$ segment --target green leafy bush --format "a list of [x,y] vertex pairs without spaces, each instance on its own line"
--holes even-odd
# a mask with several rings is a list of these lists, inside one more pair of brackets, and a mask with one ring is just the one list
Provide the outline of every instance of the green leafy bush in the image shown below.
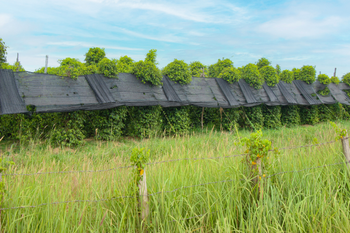
[[100,73],[107,77],[112,78],[117,78],[118,72],[117,67],[113,61],[107,58],[103,58],[98,64],[98,69],[99,73]]
[[319,122],[318,106],[316,105],[312,105],[310,106],[301,106],[299,107],[300,111],[301,120],[301,124],[306,124],[313,125]]
[[264,127],[267,128],[278,128],[282,126],[281,119],[282,114],[281,111],[281,106],[269,106],[265,105],[262,107],[264,118]]
[[263,57],[264,58],[260,58],[257,63],[258,64],[256,64],[259,70],[265,66],[270,66],[271,62],[267,59]]
[[146,55],[145,61],[148,61],[154,63],[156,66],[157,64],[156,60],[157,54],[157,50],[155,49],[151,49]]
[[342,77],[342,82],[348,85],[350,85],[350,72],[346,74]]
[[264,80],[259,71],[257,66],[251,63],[249,63],[243,68],[242,77],[248,84],[256,89],[261,89],[264,82]]
[[326,85],[330,84],[331,82],[330,77],[329,79],[328,75],[324,74],[319,74],[317,78],[317,82],[318,81],[323,84]]
[[321,90],[317,91],[317,94],[324,96],[325,96],[329,95],[330,91],[327,85],[323,90]]
[[123,56],[118,59],[113,59],[113,61],[116,65],[117,72],[120,73],[131,73],[133,70],[134,60],[127,56]]
[[315,68],[313,66],[305,65],[301,68],[300,73],[300,80],[304,81],[308,84],[315,82],[315,78],[316,72]]
[[277,74],[275,69],[271,66],[263,66],[259,71],[262,77],[266,82],[267,85],[270,86],[274,86],[279,82],[279,78]]
[[189,113],[189,108],[187,107],[170,107],[168,108],[164,108],[163,111],[163,119],[164,125],[163,127],[166,134],[177,134],[182,135],[188,133],[191,125],[191,121]]
[[293,79],[294,81],[294,76],[292,71],[287,70],[283,70],[281,74],[280,75],[280,80],[285,82],[286,83],[292,83]]
[[219,74],[218,78],[221,78],[225,80],[230,83],[238,82],[241,77],[241,74],[239,70],[233,67],[227,67]]
[[276,71],[277,75],[280,75],[281,73],[281,69],[279,64],[276,64]]
[[148,106],[146,107],[128,107],[128,114],[129,114],[127,123],[126,132],[128,135],[136,137],[145,138],[153,137],[161,134],[162,130],[163,123],[162,110],[162,106]]
[[330,78],[331,82],[332,83],[337,84],[341,83],[340,82],[339,78],[335,76],[334,78],[334,76]]
[[293,75],[293,79],[296,80],[301,80],[301,76],[300,75],[301,69],[295,68],[292,69]]
[[327,122],[333,119],[332,113],[333,114],[330,108],[326,105],[319,105],[318,107],[318,111],[319,121],[322,122]]
[[9,69],[15,72],[18,71],[25,71],[25,70],[22,65],[18,62],[15,62],[14,65],[11,65],[7,63],[0,63],[0,69]]
[[218,77],[222,71],[226,68],[231,67],[233,67],[233,63],[230,59],[226,58],[227,59],[223,58],[222,60],[220,59],[218,59],[218,62],[214,64],[210,65],[208,70],[209,72],[209,77],[213,78],[214,77]]
[[260,106],[248,107],[243,107],[242,116],[239,123],[241,127],[248,128],[254,130],[258,130],[263,128],[264,124],[264,117],[262,109],[262,105],[258,105]]
[[207,67],[200,62],[198,61],[194,61],[196,62],[191,62],[189,66],[190,68],[191,76],[194,77],[202,77],[203,75],[203,69],[204,71],[204,77],[207,77],[208,75],[208,71]]
[[88,52],[85,55],[85,61],[87,65],[97,64],[104,58],[105,58],[106,53],[104,48],[92,47],[94,48],[90,48]]
[[149,61],[144,61],[140,60],[140,61],[135,63],[133,67],[132,73],[139,79],[144,83],[149,83],[155,85],[162,85],[162,78],[161,71],[157,68],[155,64]]
[[5,43],[2,39],[1,37],[0,40],[0,66],[1,64],[6,62],[7,48],[8,48],[5,44]]
[[191,74],[189,65],[182,60],[180,60],[174,59],[174,61],[170,63],[163,69],[162,73],[167,76],[173,81],[182,85],[187,84],[189,84],[192,80],[192,76]]
[[281,110],[282,114],[281,119],[282,125],[289,127],[297,125],[300,125],[301,121],[300,115],[299,112],[299,106],[295,105],[289,105],[285,106],[281,106]]
[[[221,121],[222,127],[224,130],[232,131],[235,130],[235,127],[239,128],[238,127],[238,123],[240,116],[241,109],[237,108],[228,108],[226,109],[222,109],[221,117]],[[220,109],[219,110],[220,112]]]

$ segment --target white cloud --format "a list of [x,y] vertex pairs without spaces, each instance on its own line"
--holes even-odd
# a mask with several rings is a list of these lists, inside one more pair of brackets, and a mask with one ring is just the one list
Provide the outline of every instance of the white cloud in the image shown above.
[[86,48],[96,47],[100,47],[109,49],[120,50],[142,50],[144,49],[136,48],[122,47],[116,46],[104,45],[100,45],[88,43],[83,42],[71,41],[62,41],[60,42],[49,42],[46,44],[50,45],[67,46],[88,47]]

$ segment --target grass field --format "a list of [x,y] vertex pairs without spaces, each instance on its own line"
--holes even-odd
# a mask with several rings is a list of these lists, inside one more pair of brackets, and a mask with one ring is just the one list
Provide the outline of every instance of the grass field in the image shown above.
[[[270,155],[270,168],[264,171],[266,176],[285,171],[303,170],[298,172],[288,172],[263,179],[264,189],[264,199],[257,200],[253,194],[247,166],[243,161],[243,157],[234,157],[218,159],[183,160],[146,166],[148,193],[163,192],[150,196],[150,216],[145,228],[150,232],[350,232],[350,174],[345,164],[325,165],[344,162],[340,141],[332,144],[289,150],[282,150],[280,155]],[[69,202],[58,204],[43,205],[35,208],[9,209],[1,212],[1,224],[2,232],[142,232],[142,227],[139,222],[135,198],[111,198],[130,194],[128,187],[133,184],[130,180],[132,169],[122,168],[99,172],[76,172],[70,173],[4,176],[6,191],[3,207],[7,208],[19,206],[35,206],[46,203],[80,200],[93,200],[108,199],[104,201]],[[187,158],[200,158],[226,156],[243,153],[246,148],[234,145],[242,137],[249,136],[250,132],[242,131],[229,133],[209,129],[202,131],[196,131],[181,137],[162,137],[144,140],[126,139],[116,142],[87,141],[85,146],[73,149],[67,148],[52,148],[46,144],[34,143],[25,146],[6,141],[1,144],[3,161],[12,160],[16,164],[10,167],[7,173],[25,174],[55,172],[59,171],[106,170],[117,167],[130,165],[129,158],[133,147],[143,147],[150,150],[151,162]],[[331,141],[335,139],[335,130],[328,124],[315,125],[264,131],[264,138],[272,140],[274,146],[281,148]],[[343,128],[350,129],[350,122],[338,122]],[[314,169],[305,169],[311,167],[319,167]]]

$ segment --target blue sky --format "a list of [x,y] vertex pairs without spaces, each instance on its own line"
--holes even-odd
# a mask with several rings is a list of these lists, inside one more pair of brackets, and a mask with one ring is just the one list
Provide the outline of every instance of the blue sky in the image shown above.
[[8,62],[14,63],[17,53],[21,54],[19,59],[26,70],[33,71],[43,66],[45,62],[45,55],[49,55],[49,66],[58,66],[57,60],[67,57],[73,57],[83,61],[84,55],[90,47],[104,47],[109,58],[116,58],[127,55],[137,61],[144,58],[149,49],[157,49],[160,69],[176,58],[186,62],[199,61],[207,65],[213,64],[220,58],[230,58],[236,67],[255,62],[262,57],[268,58],[274,65],[279,64],[283,70],[306,65],[316,66],[316,71],[332,75],[335,67],[337,67],[337,75],[341,76],[350,71],[350,1],[343,0],[293,1],[258,0],[254,1],[198,0],[189,1],[81,0],[40,1],[36,0],[0,0],[0,35],[9,47],[8,52]]

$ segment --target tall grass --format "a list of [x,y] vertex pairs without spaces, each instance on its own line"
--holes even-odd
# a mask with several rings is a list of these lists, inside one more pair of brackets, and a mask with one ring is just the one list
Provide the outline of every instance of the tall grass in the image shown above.
[[[1,212],[1,227],[3,232],[141,232],[144,228],[151,232],[350,232],[350,193],[349,172],[344,164],[322,167],[306,170],[301,169],[343,162],[341,142],[321,146],[284,150],[277,156],[270,156],[270,168],[264,171],[266,176],[285,171],[303,170],[298,172],[288,172],[263,179],[264,197],[260,199],[255,198],[249,177],[249,172],[242,156],[220,159],[184,160],[146,166],[148,191],[155,194],[150,196],[150,215],[148,221],[140,224],[135,197],[121,198],[116,197],[130,195],[131,175],[131,168],[97,172],[48,174],[5,176],[7,193],[4,200],[4,208],[19,206],[35,206],[46,203],[80,200],[92,200],[109,199],[104,201],[88,202],[72,202],[44,205],[34,208],[12,209]],[[130,165],[129,156],[133,147],[144,147],[151,150],[151,162],[173,159],[215,157],[244,153],[245,148],[234,145],[241,137],[248,136],[250,132],[244,131],[229,133],[208,129],[203,132],[199,131],[180,137],[162,137],[145,140],[130,139],[118,142],[88,141],[84,147],[73,149],[52,148],[44,144],[31,144],[26,147],[7,142],[1,144],[3,159],[15,161],[16,165],[9,168],[8,173],[25,174],[77,170],[106,170],[114,167]],[[281,148],[335,140],[334,130],[327,124],[320,124],[313,127],[284,128],[264,131],[265,137],[273,141],[273,146]],[[349,129],[350,123],[342,121],[341,126]]]

